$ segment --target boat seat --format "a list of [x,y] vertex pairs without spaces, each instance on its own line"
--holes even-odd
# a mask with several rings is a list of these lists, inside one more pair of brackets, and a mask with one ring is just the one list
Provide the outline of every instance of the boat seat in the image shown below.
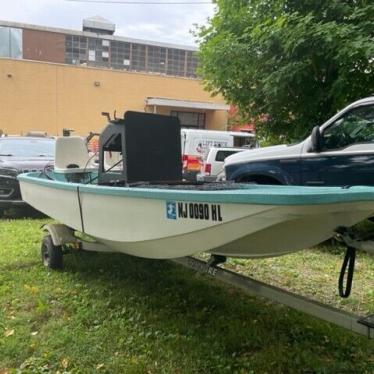
[[86,143],[84,139],[80,137],[76,136],[70,136],[68,137],[59,137],[56,139],[55,150],[55,162],[54,171],[60,173],[81,173],[87,171],[87,172],[93,169],[90,163],[90,159]]

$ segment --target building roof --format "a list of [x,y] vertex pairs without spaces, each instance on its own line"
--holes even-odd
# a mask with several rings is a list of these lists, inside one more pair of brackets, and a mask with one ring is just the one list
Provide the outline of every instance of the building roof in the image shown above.
[[84,17],[83,21],[99,22],[101,23],[115,25],[111,21],[101,16],[97,15],[94,16],[85,18]]
[[50,32],[66,34],[82,36],[99,38],[108,40],[121,41],[130,43],[134,43],[161,47],[168,48],[180,49],[190,51],[197,51],[198,48],[191,46],[159,42],[139,39],[116,36],[110,35],[101,35],[93,32],[73,30],[61,28],[48,27],[44,26],[28,24],[23,23],[6,21],[0,20],[0,26],[34,30],[37,30]]
[[97,15],[95,16],[83,19],[83,30],[89,29],[102,30],[111,34],[113,34],[115,30],[115,24],[108,20],[100,16]]

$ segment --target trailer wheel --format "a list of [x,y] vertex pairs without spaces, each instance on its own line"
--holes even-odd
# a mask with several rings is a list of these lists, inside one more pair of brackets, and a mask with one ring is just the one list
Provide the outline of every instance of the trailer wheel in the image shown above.
[[63,267],[63,255],[61,246],[56,246],[54,245],[52,240],[51,235],[47,235],[43,238],[41,248],[41,255],[44,266],[48,267],[51,269],[62,269]]

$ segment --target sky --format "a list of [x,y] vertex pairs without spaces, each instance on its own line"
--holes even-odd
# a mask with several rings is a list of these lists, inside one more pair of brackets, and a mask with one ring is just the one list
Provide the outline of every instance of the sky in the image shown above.
[[[202,25],[206,24],[208,17],[212,17],[214,10],[214,5],[210,4],[178,5],[169,4],[165,5],[155,4],[150,5],[140,4],[86,3],[63,0],[0,0],[0,20],[63,28],[77,30],[81,30],[83,18],[99,15],[116,24],[115,35],[119,36],[192,46],[196,46],[196,41],[190,31],[194,29],[194,24]],[[210,1],[208,0],[149,0],[147,1],[172,2],[183,1],[187,2]],[[148,0],[131,0],[138,2]]]

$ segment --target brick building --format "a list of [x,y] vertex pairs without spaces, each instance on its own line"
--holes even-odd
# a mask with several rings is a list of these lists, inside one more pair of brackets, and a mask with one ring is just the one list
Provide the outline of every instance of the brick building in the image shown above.
[[9,133],[22,133],[32,130],[40,130],[55,134],[61,134],[62,128],[72,128],[78,133],[85,133],[89,131],[99,131],[106,122],[101,115],[102,111],[122,113],[126,110],[145,111],[178,116],[183,126],[212,129],[225,129],[227,124],[227,113],[228,107],[221,97],[213,97],[204,90],[196,74],[197,62],[196,48],[114,36],[115,25],[100,17],[84,19],[82,31],[77,31],[0,21],[0,84],[2,91],[0,98],[0,128]]

